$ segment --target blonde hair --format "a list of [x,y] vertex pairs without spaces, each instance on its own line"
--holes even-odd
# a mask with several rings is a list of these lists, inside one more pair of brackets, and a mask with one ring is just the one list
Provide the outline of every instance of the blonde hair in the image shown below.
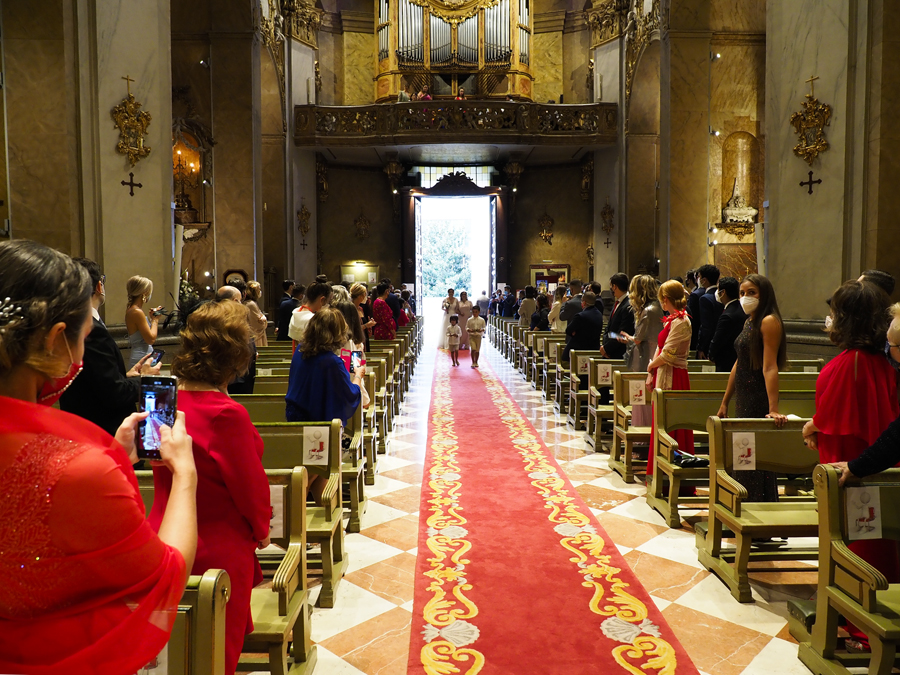
[[555,301],[564,299],[566,295],[566,286],[562,285],[558,285],[554,292],[553,299]]
[[639,314],[656,299],[659,291],[659,285],[655,278],[649,275],[635,275],[631,281],[629,287],[629,298],[635,314]]
[[677,311],[683,310],[686,305],[686,292],[682,283],[676,280],[668,280],[659,287],[658,298],[661,304],[664,297],[668,300]]
[[153,289],[153,282],[149,279],[143,276],[135,275],[130,278],[126,284],[126,289],[128,297],[128,308],[136,302],[138,298],[145,295],[149,297],[152,293]]
[[252,280],[247,283],[247,300],[253,301],[258,303],[261,297],[261,286],[259,282],[255,280]]
[[350,294],[350,298],[354,299],[359,297],[368,295],[368,291],[366,287],[362,284],[358,283],[354,283],[351,287],[349,292]]

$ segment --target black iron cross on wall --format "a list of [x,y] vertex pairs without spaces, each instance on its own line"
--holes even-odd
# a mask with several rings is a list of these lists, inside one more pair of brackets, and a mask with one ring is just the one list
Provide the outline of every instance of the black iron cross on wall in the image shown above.
[[822,184],[822,179],[812,180],[813,172],[809,170],[809,181],[803,181],[798,184],[801,186],[808,186],[808,194],[813,195],[813,184]]
[[134,175],[132,171],[129,174],[130,179],[127,183],[125,180],[121,181],[121,185],[130,187],[130,196],[134,197],[134,187],[143,188],[142,183],[135,183],[133,180]]

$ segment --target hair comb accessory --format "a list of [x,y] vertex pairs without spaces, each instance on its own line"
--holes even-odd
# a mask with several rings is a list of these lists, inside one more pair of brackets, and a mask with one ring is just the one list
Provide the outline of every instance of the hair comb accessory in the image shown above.
[[10,297],[6,297],[4,300],[0,301],[0,328],[5,327],[14,320],[23,318],[22,307],[12,302]]

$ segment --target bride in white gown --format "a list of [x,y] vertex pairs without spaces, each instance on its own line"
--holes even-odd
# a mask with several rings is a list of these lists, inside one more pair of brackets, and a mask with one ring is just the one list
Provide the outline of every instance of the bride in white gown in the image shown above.
[[447,297],[443,299],[441,307],[444,313],[441,331],[441,349],[448,349],[448,341],[447,330],[450,325],[450,317],[453,315],[458,315],[459,305],[458,301],[454,296],[455,291],[451,287],[448,291]]

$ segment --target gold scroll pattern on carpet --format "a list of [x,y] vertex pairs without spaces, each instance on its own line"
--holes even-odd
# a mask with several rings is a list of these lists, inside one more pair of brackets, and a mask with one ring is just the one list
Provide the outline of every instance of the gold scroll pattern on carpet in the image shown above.
[[459,499],[461,487],[461,477],[456,459],[458,444],[454,428],[448,366],[442,361],[436,374],[432,414],[431,457],[428,480],[430,490],[427,545],[432,555],[428,559],[431,568],[423,574],[431,580],[425,591],[433,594],[424,607],[423,616],[425,623],[422,631],[425,642],[419,657],[427,675],[447,675],[452,674],[475,675],[481,671],[485,663],[485,655],[470,647],[480,636],[479,628],[468,620],[478,615],[478,608],[465,594],[473,588],[466,578],[465,569],[470,561],[466,556],[473,546],[467,539],[466,520],[460,513]]
[[654,673],[661,675],[675,675],[677,662],[675,649],[660,634],[659,628],[649,620],[646,604],[626,591],[629,584],[618,576],[622,569],[610,565],[611,557],[603,554],[604,540],[598,535],[590,517],[579,509],[575,499],[570,495],[554,461],[543,448],[541,441],[500,382],[485,371],[480,371],[486,386],[514,445],[522,458],[532,484],[544,500],[550,522],[555,524],[554,531],[561,536],[560,545],[572,554],[570,558],[583,576],[582,586],[593,590],[589,605],[593,613],[607,618],[601,623],[601,630],[606,637],[621,643],[611,650],[613,658],[626,671],[635,675]]

